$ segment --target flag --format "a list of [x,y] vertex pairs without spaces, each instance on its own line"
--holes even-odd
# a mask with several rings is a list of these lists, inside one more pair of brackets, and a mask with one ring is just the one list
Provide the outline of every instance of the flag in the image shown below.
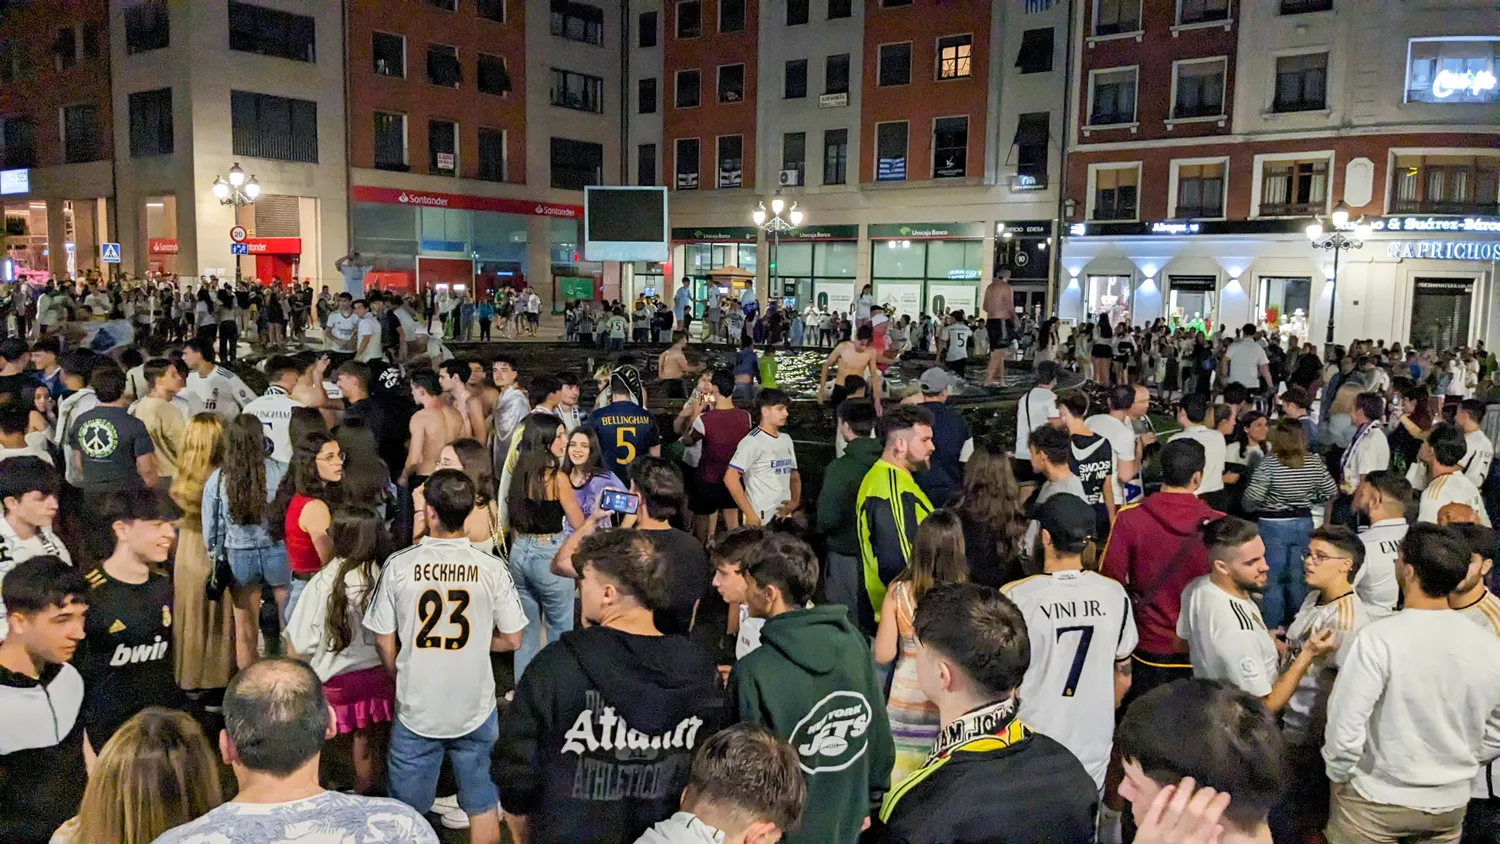
[[1026,14],[1044,12],[1050,10],[1053,4],[1051,0],[1024,0],[1024,10]]

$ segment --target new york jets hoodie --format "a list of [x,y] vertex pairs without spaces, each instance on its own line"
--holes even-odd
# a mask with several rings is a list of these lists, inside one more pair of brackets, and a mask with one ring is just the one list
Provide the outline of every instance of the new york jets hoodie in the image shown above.
[[83,700],[84,685],[80,673],[69,664],[51,664],[35,678],[0,667],[0,763],[0,842],[7,844],[45,844],[59,826],[77,812],[87,779],[83,753],[84,722],[79,716]]
[[883,694],[875,678],[870,649],[843,606],[827,605],[791,611],[767,619],[761,633],[761,646],[737,662],[729,682],[729,697],[738,721],[762,723],[790,742],[797,752],[807,787],[807,807],[801,827],[787,832],[784,840],[790,844],[854,844],[863,824],[888,788],[895,753]]

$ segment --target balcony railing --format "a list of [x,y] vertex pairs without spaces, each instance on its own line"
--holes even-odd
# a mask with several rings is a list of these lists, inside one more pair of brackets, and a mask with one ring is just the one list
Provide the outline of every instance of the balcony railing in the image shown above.
[[1119,206],[1114,208],[1104,207],[1095,207],[1092,219],[1100,221],[1132,220],[1136,218],[1136,209],[1132,206]]
[[1393,201],[1391,211],[1395,213],[1435,214],[1444,215],[1500,215],[1500,202],[1493,201],[1489,202],[1434,200],[1406,200],[1398,199]]
[[1319,201],[1315,202],[1261,203],[1259,212],[1260,216],[1273,216],[1294,217],[1313,216],[1326,210],[1326,202]]

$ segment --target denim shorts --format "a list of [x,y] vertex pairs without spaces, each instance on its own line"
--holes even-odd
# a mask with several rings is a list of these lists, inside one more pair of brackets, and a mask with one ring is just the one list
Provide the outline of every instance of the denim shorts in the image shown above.
[[243,549],[226,549],[235,584],[241,586],[252,586],[263,583],[276,587],[287,586],[292,580],[285,545],[278,544],[270,547]]
[[480,726],[466,735],[448,739],[434,739],[418,735],[406,728],[398,715],[392,728],[388,756],[388,794],[423,814],[429,811],[435,798],[441,764],[445,752],[449,758],[458,788],[457,803],[467,815],[476,816],[495,809],[499,804],[499,793],[491,777],[491,755],[498,738],[498,711],[493,711]]

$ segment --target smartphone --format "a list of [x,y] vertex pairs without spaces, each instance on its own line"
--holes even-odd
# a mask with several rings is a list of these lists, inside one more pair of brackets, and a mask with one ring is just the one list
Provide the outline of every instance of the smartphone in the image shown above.
[[627,492],[616,490],[604,490],[601,495],[600,506],[604,509],[617,513],[628,515],[637,513],[639,502],[639,496]]

